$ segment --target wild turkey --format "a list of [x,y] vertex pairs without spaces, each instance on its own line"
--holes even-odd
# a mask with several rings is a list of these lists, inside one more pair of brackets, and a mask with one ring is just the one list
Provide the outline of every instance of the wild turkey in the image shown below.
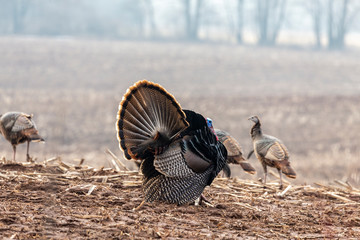
[[39,134],[35,124],[32,119],[33,115],[29,115],[25,113],[19,112],[9,112],[2,115],[0,115],[0,130],[1,134],[5,137],[5,139],[9,141],[13,147],[13,161],[15,161],[16,150],[16,146],[22,143],[27,142],[27,151],[26,160],[28,161],[30,160],[29,151],[29,145],[31,141],[38,142],[45,141]]
[[250,132],[253,143],[253,149],[247,156],[248,160],[254,151],[256,156],[262,164],[264,171],[264,184],[266,184],[267,170],[267,166],[271,167],[275,167],[278,171],[280,176],[280,190],[283,187],[282,182],[282,173],[284,173],[287,177],[292,178],[296,178],[296,172],[291,168],[289,160],[289,154],[288,150],[282,142],[282,141],[272,136],[266,135],[262,133],[261,124],[259,119],[257,116],[253,116],[248,119],[255,123],[251,129],[251,132]]
[[[255,174],[256,170],[246,161],[242,154],[242,150],[237,140],[230,135],[230,134],[225,131],[219,129],[215,129],[216,136],[217,136],[219,141],[224,145],[227,151],[227,160],[225,165],[223,169],[223,173],[224,172],[226,177],[230,177],[231,175],[231,170],[229,164],[236,164],[241,166],[245,172],[249,173],[250,174]],[[135,160],[135,163],[139,169],[142,161],[140,160]],[[212,120],[209,118],[207,118],[208,125],[212,125]]]
[[237,164],[241,166],[245,172],[249,173],[250,174],[255,174],[256,170],[245,160],[242,154],[242,150],[238,141],[227,132],[219,129],[215,129],[215,132],[220,142],[224,145],[227,150],[227,163],[223,170],[228,178],[232,174],[228,165],[229,164]]
[[120,104],[116,124],[118,141],[126,159],[142,159],[140,169],[143,174],[143,190],[146,202],[161,201],[169,203],[183,204],[194,201],[201,196],[205,187],[211,184],[213,180],[224,167],[227,155],[226,149],[217,139],[212,128],[208,128],[206,119],[201,115],[189,110],[182,110],[179,104],[172,95],[159,85],[142,79],[128,89]]

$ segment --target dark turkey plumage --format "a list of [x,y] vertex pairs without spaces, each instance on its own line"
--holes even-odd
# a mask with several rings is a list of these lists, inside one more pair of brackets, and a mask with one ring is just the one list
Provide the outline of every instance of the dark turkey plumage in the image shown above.
[[[215,132],[218,137],[219,141],[223,143],[223,144],[227,150],[227,164],[237,164],[241,166],[244,171],[250,174],[255,174],[256,170],[252,167],[252,165],[247,162],[243,156],[242,149],[240,145],[236,139],[227,132],[219,129],[215,129]],[[228,169],[224,168],[225,175],[229,177],[231,174],[230,168],[227,165]]]
[[140,168],[144,176],[143,181],[143,189],[146,201],[164,201],[170,203],[182,204],[193,201],[200,197],[205,187],[211,184],[213,180],[224,167],[227,155],[225,147],[217,140],[216,136],[208,126],[204,117],[190,110],[182,110],[179,104],[174,97],[158,84],[144,80],[138,82],[128,89],[120,104],[117,119],[117,134],[120,146],[126,158],[142,160]]
[[3,136],[10,142],[13,147],[13,160],[15,161],[16,150],[16,146],[22,143],[27,142],[27,153],[26,158],[28,162],[30,160],[29,151],[29,145],[31,141],[39,142],[44,140],[39,134],[35,124],[32,118],[32,116],[25,113],[19,112],[10,112],[0,115],[0,131]]
[[259,118],[256,116],[248,118],[255,123],[254,124],[250,132],[253,143],[254,150],[249,153],[248,159],[254,151],[256,156],[262,164],[264,171],[264,184],[266,184],[267,170],[267,166],[271,167],[275,167],[278,171],[280,176],[280,189],[282,189],[282,173],[291,178],[296,178],[296,172],[291,168],[289,160],[289,154],[288,150],[282,141],[272,136],[266,135],[262,133],[261,124]]

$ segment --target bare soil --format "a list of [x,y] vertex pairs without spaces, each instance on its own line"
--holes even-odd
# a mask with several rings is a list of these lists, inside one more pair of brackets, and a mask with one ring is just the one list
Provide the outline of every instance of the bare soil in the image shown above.
[[206,197],[210,200],[212,205],[197,206],[190,204],[179,206],[156,202],[146,203],[138,210],[133,210],[142,202],[141,177],[136,171],[126,171],[118,172],[112,169],[95,169],[84,166],[71,166],[61,162],[53,165],[4,163],[0,165],[0,236],[11,239],[148,239],[152,238],[175,239],[315,239],[331,238],[355,239],[360,237],[360,191],[341,182],[336,186],[316,186],[305,185],[288,187],[284,190],[278,190],[278,182],[270,182],[265,189],[259,182],[221,178],[217,178],[212,185],[204,191]]
[[[360,171],[359,162],[360,112],[359,51],[334,52],[288,49],[258,48],[235,45],[146,42],[96,41],[82,39],[0,37],[0,94],[1,112],[20,111],[33,114],[40,133],[46,140],[46,144],[31,143],[30,152],[36,163],[26,164],[9,163],[5,160],[12,157],[12,146],[0,136],[0,156],[4,156],[0,164],[0,237],[11,239],[144,239],[154,238],[177,239],[360,239]],[[121,158],[115,131],[115,121],[119,103],[127,88],[136,81],[144,78],[161,84],[176,97],[182,107],[194,110],[214,120],[215,127],[228,131],[237,139],[247,155],[251,148],[249,115],[258,114],[262,120],[264,132],[282,139],[290,151],[292,165],[298,176],[289,189],[278,190],[278,179],[271,175],[266,189],[258,180],[262,173],[261,164],[253,157],[249,161],[258,171],[256,176],[247,175],[237,166],[232,166],[233,179],[218,178],[203,192],[213,206],[173,205],[161,203],[147,203],[137,211],[132,210],[142,202],[141,177],[137,172],[118,172],[103,150],[108,148]],[[17,147],[17,162],[25,161],[26,146],[22,144]],[[93,168],[75,164],[82,158]],[[59,160],[47,161],[54,156],[60,156],[67,164]],[[137,169],[128,161],[127,167]]]

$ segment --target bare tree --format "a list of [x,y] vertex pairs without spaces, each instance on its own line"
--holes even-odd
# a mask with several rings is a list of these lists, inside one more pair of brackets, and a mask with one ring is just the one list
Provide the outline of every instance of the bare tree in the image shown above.
[[310,15],[312,20],[313,30],[315,37],[316,40],[315,45],[316,48],[321,48],[322,44],[321,45],[322,27],[323,15],[325,14],[323,1],[319,0],[309,0],[305,6],[308,11]]
[[0,0],[0,7],[1,5],[0,12],[1,19],[0,24],[0,34],[8,34],[8,33],[13,31],[12,17],[12,13],[11,11],[12,7],[9,5],[12,5],[12,2],[5,0]]
[[243,42],[243,38],[244,18],[244,5],[245,1],[243,0],[236,0],[234,1],[224,1],[227,20],[227,24],[230,30],[230,33],[231,37],[235,37],[236,42],[240,44],[244,43]]
[[[343,49],[345,46],[345,37],[349,30],[351,25],[358,14],[360,9],[358,5],[356,5],[356,1],[346,0],[340,1],[328,0],[327,5],[327,12],[328,10],[327,19],[327,31],[328,45],[328,49]],[[352,10],[350,12],[350,6]]]
[[146,15],[146,20],[149,30],[149,37],[151,38],[155,38],[157,35],[157,28],[155,22],[154,14],[154,10],[153,1],[151,0],[143,0],[143,4],[144,12]]
[[13,29],[13,33],[16,34],[22,34],[24,31],[25,17],[29,8],[31,1],[25,0],[13,0],[11,1],[12,5],[12,15]]
[[146,25],[144,10],[143,2],[138,1],[126,0],[119,1],[120,6],[119,11],[119,22],[121,30],[121,37],[130,38],[141,38],[145,37],[145,23]]
[[285,17],[285,13],[287,0],[257,0],[257,17],[256,22],[258,26],[259,31],[259,35],[258,44],[261,45],[274,45]]
[[243,35],[244,17],[244,0],[237,0],[237,16],[236,33],[236,39],[238,43],[243,43]]
[[185,34],[187,39],[192,40],[198,40],[198,34],[200,22],[201,14],[201,9],[203,5],[203,0],[181,0],[184,4],[185,27]]

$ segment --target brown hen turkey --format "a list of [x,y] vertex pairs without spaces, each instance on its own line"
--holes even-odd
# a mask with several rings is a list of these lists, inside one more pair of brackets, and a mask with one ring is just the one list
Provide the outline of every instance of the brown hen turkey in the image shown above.
[[215,132],[220,142],[222,142],[225,147],[227,151],[227,161],[226,165],[223,170],[228,178],[229,177],[231,176],[231,172],[230,168],[227,164],[233,164],[240,165],[245,172],[250,174],[254,174],[257,172],[256,171],[251,164],[247,162],[243,156],[242,148],[237,140],[227,132],[219,129],[215,129]]
[[250,133],[253,143],[253,150],[249,153],[247,158],[249,158],[254,151],[256,156],[262,164],[264,171],[264,184],[266,184],[267,172],[267,166],[276,168],[278,170],[280,178],[280,189],[284,188],[283,187],[282,180],[282,173],[284,173],[287,177],[292,178],[296,178],[296,172],[291,168],[289,158],[289,151],[280,139],[272,136],[263,134],[262,132],[260,120],[257,116],[253,116],[248,119],[254,122],[253,126]]
[[0,131],[3,136],[10,142],[13,148],[13,161],[15,161],[16,153],[16,146],[22,143],[27,142],[27,149],[26,160],[29,161],[31,160],[29,153],[29,146],[30,142],[43,142],[44,140],[39,134],[37,129],[35,123],[32,118],[33,116],[25,113],[19,112],[8,112],[0,116]]

